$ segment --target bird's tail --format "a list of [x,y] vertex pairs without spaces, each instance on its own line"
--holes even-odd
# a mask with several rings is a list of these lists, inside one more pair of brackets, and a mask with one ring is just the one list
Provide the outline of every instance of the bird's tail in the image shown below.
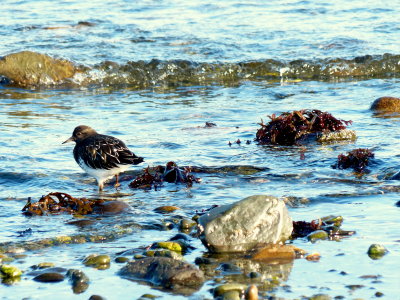
[[144,161],[143,157],[134,157],[132,160],[133,164],[136,165]]

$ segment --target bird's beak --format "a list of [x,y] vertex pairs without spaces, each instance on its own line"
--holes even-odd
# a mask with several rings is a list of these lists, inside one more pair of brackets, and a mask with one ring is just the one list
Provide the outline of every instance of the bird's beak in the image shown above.
[[72,135],[71,137],[62,143],[63,144],[70,142],[76,141],[75,140],[75,139]]

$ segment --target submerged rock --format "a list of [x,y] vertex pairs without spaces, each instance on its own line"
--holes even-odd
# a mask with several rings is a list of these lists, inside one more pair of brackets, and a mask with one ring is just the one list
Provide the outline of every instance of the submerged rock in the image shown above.
[[58,84],[69,78],[73,77],[78,70],[71,62],[66,60],[53,58],[47,55],[29,51],[21,51],[23,52],[14,53],[4,56],[0,61],[0,76],[4,76],[13,84],[21,86],[39,85]]
[[47,282],[45,283],[54,282],[58,282],[63,281],[65,277],[62,274],[54,272],[47,272],[49,273],[44,273],[40,274],[33,278],[33,280],[40,282]]
[[209,251],[214,252],[239,252],[246,251],[272,243],[276,244],[289,238],[293,229],[293,225],[284,202],[272,196],[257,195],[248,197],[235,203],[214,208],[202,216],[198,219],[200,234],[200,238]]
[[161,257],[149,257],[130,262],[119,271],[119,275],[128,279],[142,281],[146,281],[157,286],[160,286],[167,289],[171,289],[178,292],[183,288],[189,288],[193,292],[199,288],[203,284],[204,280],[203,272],[193,265],[186,262],[176,260],[171,258]]
[[380,97],[375,100],[372,104],[370,109],[376,112],[381,113],[396,113],[400,112],[400,98],[392,97]]
[[69,269],[66,274],[70,281],[72,285],[73,293],[78,294],[82,293],[86,291],[89,285],[89,279],[85,273],[80,270],[74,269]]
[[83,262],[86,266],[92,266],[96,268],[102,268],[101,266],[105,265],[109,265],[111,260],[109,255],[101,255],[93,254],[86,257]]

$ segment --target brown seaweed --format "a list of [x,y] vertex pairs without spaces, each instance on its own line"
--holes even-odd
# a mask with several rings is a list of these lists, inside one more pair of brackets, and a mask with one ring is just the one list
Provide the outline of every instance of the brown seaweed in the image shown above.
[[191,172],[192,171],[190,167],[185,167],[181,170],[176,163],[170,160],[165,167],[160,165],[155,168],[154,174],[150,174],[150,169],[149,167],[144,170],[144,173],[135,178],[129,185],[132,188],[151,188],[153,185],[156,190],[160,186],[161,186],[163,182],[174,183],[184,183],[188,186],[192,186],[194,182],[200,183],[201,179],[195,177]]
[[304,221],[293,221],[293,230],[291,235],[292,239],[304,237],[308,236],[311,233],[318,230],[322,230],[328,233],[329,239],[335,239],[355,234],[355,231],[346,231],[341,229],[340,227],[342,223],[343,219],[341,216],[328,216],[321,219],[317,219],[310,222]]
[[260,124],[262,127],[257,130],[255,141],[262,145],[272,144],[285,145],[293,145],[301,138],[308,134],[322,132],[331,132],[345,129],[347,125],[351,124],[353,121],[346,121],[335,118],[329,113],[314,109],[313,110],[307,109],[290,112],[285,112],[278,116],[278,117],[274,114],[268,117],[272,120],[265,125],[262,120]]
[[30,197],[22,210],[24,214],[29,216],[36,215],[57,214],[64,213],[85,215],[93,212],[96,206],[102,204],[105,200],[92,200],[84,198],[75,198],[66,193],[57,192],[53,192],[41,197],[37,202],[32,202]]
[[344,169],[352,168],[357,172],[361,172],[359,173],[365,172],[368,170],[366,168],[369,164],[370,158],[374,158],[374,154],[371,150],[367,149],[359,148],[348,152],[347,155],[341,154],[338,157],[337,162],[333,167],[333,168]]

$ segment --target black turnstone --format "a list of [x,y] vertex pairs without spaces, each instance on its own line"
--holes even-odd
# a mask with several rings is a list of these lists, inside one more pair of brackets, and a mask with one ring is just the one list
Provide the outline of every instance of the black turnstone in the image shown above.
[[80,125],[75,128],[71,137],[62,144],[74,141],[76,142],[73,153],[75,160],[82,169],[92,176],[96,178],[100,190],[103,190],[104,182],[114,176],[116,177],[116,188],[120,185],[118,182],[118,174],[126,170],[131,164],[135,165],[143,162],[143,158],[137,156],[127,148],[124,142],[112,136],[98,134],[95,130],[88,126]]

